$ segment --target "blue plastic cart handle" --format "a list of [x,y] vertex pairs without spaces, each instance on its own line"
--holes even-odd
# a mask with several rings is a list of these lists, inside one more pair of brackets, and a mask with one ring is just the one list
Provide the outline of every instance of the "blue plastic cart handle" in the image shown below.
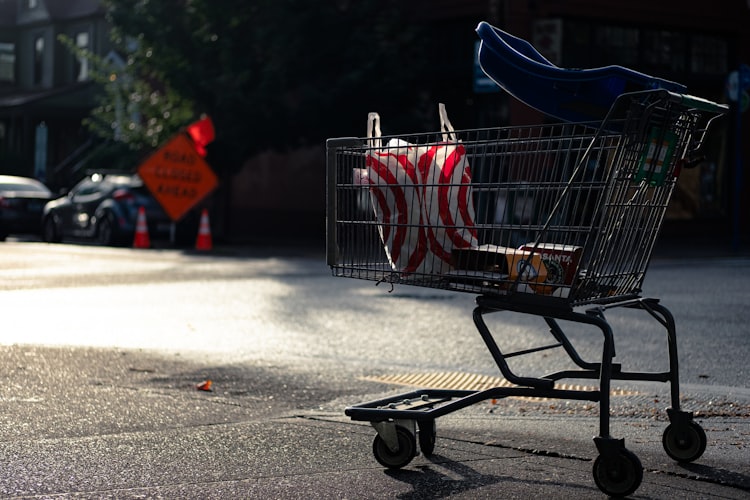
[[684,85],[655,77],[617,65],[588,69],[566,69],[555,66],[526,41],[509,34],[485,22],[481,22],[476,30],[481,40],[479,51],[479,63],[485,74],[514,97],[534,108],[551,116],[570,122],[600,120],[605,116],[617,97],[623,93],[660,88],[685,95],[687,89]]

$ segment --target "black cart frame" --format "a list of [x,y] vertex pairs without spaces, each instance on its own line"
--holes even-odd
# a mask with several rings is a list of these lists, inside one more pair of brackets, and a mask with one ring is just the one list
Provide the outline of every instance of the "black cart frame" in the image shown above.
[[[354,420],[370,422],[377,432],[373,445],[374,457],[387,468],[399,468],[408,464],[419,451],[428,456],[434,452],[437,418],[485,400],[517,396],[591,401],[599,403],[599,434],[594,440],[599,454],[593,465],[594,481],[603,492],[613,496],[628,496],[640,486],[644,470],[638,458],[610,433],[610,397],[612,380],[669,382],[672,406],[667,410],[670,422],[663,434],[663,446],[668,455],[679,462],[691,462],[703,455],[707,437],[691,412],[681,410],[676,330],[673,314],[655,298],[642,298],[642,286],[675,184],[682,170],[700,162],[703,141],[711,124],[727,107],[694,97],[661,90],[621,94],[601,123],[557,123],[532,126],[460,130],[448,139],[442,132],[370,138],[340,138],[327,140],[327,260],[334,276],[476,294],[473,321],[503,377],[512,385],[481,390],[421,389],[347,407],[345,413]],[[630,372],[613,362],[616,336],[604,314],[613,307],[641,310],[664,327],[670,369],[658,372]],[[447,145],[462,150],[470,179],[446,181],[418,175],[397,186],[373,175],[373,158],[396,158],[404,165],[421,163],[420,152]],[[397,233],[417,241],[423,230],[442,235],[458,230],[471,232],[475,244],[470,248],[453,248],[452,259],[447,265],[428,253],[419,266],[406,270],[396,260],[387,235]],[[502,351],[484,316],[505,311],[541,316],[549,328],[553,343],[515,352]],[[562,349],[577,368],[535,377],[519,376],[510,369],[507,359],[548,349]],[[450,197],[469,187],[472,219],[450,225],[424,211],[431,189],[446,188]],[[590,325],[602,332],[601,360],[583,360],[562,329],[560,321]],[[374,194],[392,196],[394,188],[409,204],[422,203],[409,218],[385,217]],[[574,390],[557,388],[564,379],[598,379],[596,389]]]

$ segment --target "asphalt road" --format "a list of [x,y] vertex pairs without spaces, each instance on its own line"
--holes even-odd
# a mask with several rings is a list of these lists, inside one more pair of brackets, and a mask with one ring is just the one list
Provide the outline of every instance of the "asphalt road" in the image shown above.
[[[221,360],[241,361],[251,359],[329,363],[342,368],[449,370],[459,368],[489,375],[497,371],[471,321],[474,296],[415,287],[399,287],[394,290],[369,282],[331,277],[321,253],[304,249],[234,249],[209,255],[171,250],[156,251],[31,243],[7,243],[0,247],[0,280],[6,324],[22,327],[4,331],[5,343],[20,343],[197,351],[201,356],[218,355]],[[747,388],[750,374],[746,360],[747,326],[750,322],[748,273],[750,258],[660,259],[653,261],[644,286],[644,296],[659,298],[673,312],[677,323],[682,382],[686,384]],[[635,369],[662,368],[667,360],[664,330],[643,312],[616,309],[606,312],[616,334],[617,361]],[[548,339],[547,328],[537,316],[503,313],[487,316],[501,346],[513,351]],[[567,334],[580,345],[581,352],[597,359],[601,348],[599,334],[574,328]],[[548,356],[518,360],[521,370],[548,369],[555,360]]]
[[[320,252],[303,249],[218,249],[210,254],[163,250],[152,251],[12,242],[0,245],[0,302],[3,306],[2,359],[4,383],[0,429],[0,454],[6,470],[0,485],[0,496],[48,498],[226,498],[231,497],[308,498],[312,488],[320,498],[522,498],[542,494],[552,498],[601,498],[591,478],[598,410],[596,405],[568,401],[512,399],[483,403],[439,420],[439,452],[430,459],[421,456],[399,474],[379,468],[370,451],[373,429],[343,416],[345,406],[411,388],[426,374],[437,374],[439,383],[467,382],[466,374],[492,381],[498,372],[471,323],[472,296],[403,286],[391,292],[368,282],[331,278]],[[650,498],[744,498],[750,490],[750,389],[747,383],[747,285],[744,279],[750,260],[738,257],[715,259],[656,259],[648,274],[645,295],[659,297],[677,317],[684,404],[693,410],[709,436],[708,450],[698,463],[683,467],[669,460],[660,447],[669,390],[664,384],[622,383],[612,401],[613,430],[641,459],[648,474],[637,495]],[[663,367],[666,357],[663,334],[644,313],[614,310],[607,313],[617,335],[617,360],[637,369]],[[500,337],[513,349],[547,339],[538,318],[501,314],[491,320]],[[517,361],[521,371],[546,372],[564,362],[542,353]],[[595,359],[601,344],[595,332],[573,330],[568,335]],[[197,385],[211,379],[212,392],[196,391]]]

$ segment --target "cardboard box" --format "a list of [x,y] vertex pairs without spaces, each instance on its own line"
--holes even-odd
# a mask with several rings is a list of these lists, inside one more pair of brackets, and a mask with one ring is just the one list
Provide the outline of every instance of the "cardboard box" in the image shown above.
[[545,283],[547,276],[547,270],[540,255],[519,249],[490,245],[482,245],[476,248],[466,249],[456,249],[452,250],[453,266],[456,270],[488,272],[506,276],[506,280],[511,284],[521,275],[520,282],[525,283]]
[[583,248],[578,246],[544,243],[540,243],[535,247],[534,243],[528,243],[520,247],[521,250],[530,251],[534,250],[535,254],[539,254],[547,269],[547,275],[544,283],[552,286],[536,287],[539,293],[549,294],[561,286],[570,286],[575,282],[577,271],[583,252]]

